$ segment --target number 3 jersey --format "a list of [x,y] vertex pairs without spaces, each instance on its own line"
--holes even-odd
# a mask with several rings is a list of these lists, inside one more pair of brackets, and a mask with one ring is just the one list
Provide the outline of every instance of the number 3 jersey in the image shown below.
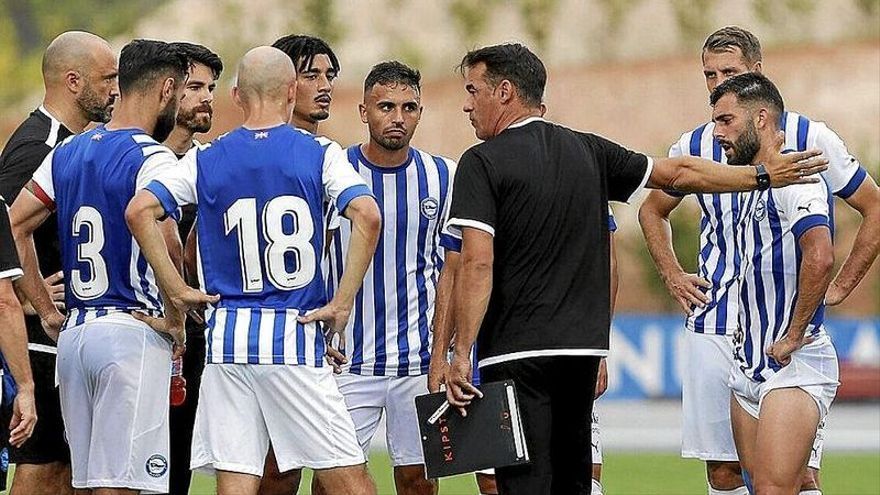
[[102,125],[92,130],[66,139],[48,154],[33,176],[36,195],[49,209],[56,208],[63,269],[66,285],[67,327],[77,325],[115,311],[145,310],[160,313],[162,304],[152,271],[130,233],[124,218],[125,209],[136,191],[146,185],[161,169],[176,166],[176,159],[172,152],[139,129],[108,130]]
[[267,129],[252,130],[241,127],[186,155],[175,169],[163,174],[147,186],[169,215],[185,204],[197,204],[197,255],[200,284],[210,294],[219,294],[221,299],[207,314],[207,362],[324,366],[324,336],[315,323],[300,324],[296,317],[327,304],[326,284],[321,268],[325,239],[324,213],[328,202],[342,212],[354,198],[372,195],[364,182],[353,170],[339,145],[329,140],[304,133],[285,124]]

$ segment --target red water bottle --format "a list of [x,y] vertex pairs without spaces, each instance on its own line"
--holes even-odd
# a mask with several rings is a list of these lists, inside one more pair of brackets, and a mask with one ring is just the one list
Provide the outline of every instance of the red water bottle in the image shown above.
[[183,366],[182,357],[179,357],[172,361],[170,393],[170,406],[180,406],[186,401],[186,379],[182,376],[183,370]]

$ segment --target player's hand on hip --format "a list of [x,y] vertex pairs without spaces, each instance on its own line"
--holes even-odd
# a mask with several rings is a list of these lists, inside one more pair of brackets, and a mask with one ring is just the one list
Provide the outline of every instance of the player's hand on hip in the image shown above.
[[785,137],[781,130],[777,135],[776,142],[778,152],[769,159],[764,165],[769,174],[772,187],[781,187],[794,184],[819,182],[820,178],[812,176],[826,170],[829,162],[822,154],[821,150],[815,149],[799,152],[781,153]]
[[445,355],[440,355],[446,353],[436,352],[432,353],[429,366],[427,382],[428,391],[431,393],[435,393],[441,390],[446,384],[447,376],[450,366]]
[[185,331],[185,318],[183,314],[176,311],[167,311],[165,318],[157,318],[141,312],[131,312],[132,317],[146,324],[156,332],[166,334],[172,338],[174,346],[173,355],[176,357],[183,354],[185,347],[186,336]]
[[44,279],[44,284],[53,302],[56,303],[56,308],[60,302],[63,309],[63,304],[65,300],[65,288],[63,280],[64,276],[63,271],[58,271]]
[[345,336],[344,332],[351,312],[351,306],[340,305],[332,301],[328,304],[297,318],[298,322],[303,324],[312,323],[319,323],[318,327],[322,329],[326,345],[325,357],[329,365],[333,367],[334,373],[341,373],[343,365],[348,362],[345,353]]
[[780,365],[785,366],[791,362],[791,355],[796,351],[808,344],[813,342],[815,338],[811,336],[805,336],[798,340],[787,337],[771,344],[766,351],[767,355],[777,361]]
[[594,400],[599,398],[601,396],[606,392],[608,385],[608,376],[606,358],[602,357],[599,363],[596,386],[594,394]]
[[699,275],[682,272],[679,272],[663,278],[665,284],[669,292],[676,300],[688,315],[692,315],[694,307],[704,307],[710,301],[703,289],[707,289],[711,288],[711,283],[707,280]]
[[216,304],[220,299],[219,295],[210,295],[198,290],[184,285],[183,287],[173,292],[169,291],[169,297],[176,308],[185,313],[196,311],[203,311],[208,304]]
[[56,310],[56,311],[46,316],[41,316],[41,324],[47,336],[49,336],[53,341],[57,342],[59,333],[65,321],[65,316]]
[[471,383],[472,371],[472,366],[470,356],[465,355],[463,356],[455,355],[449,368],[446,381],[446,393],[448,402],[457,408],[463,417],[467,415],[466,408],[472,401],[475,397],[482,398],[483,396],[482,392]]
[[18,448],[31,437],[37,421],[37,415],[33,390],[24,390],[20,389],[15,398],[13,404],[13,412],[11,421],[9,425],[10,431],[10,435],[9,440],[10,444]]

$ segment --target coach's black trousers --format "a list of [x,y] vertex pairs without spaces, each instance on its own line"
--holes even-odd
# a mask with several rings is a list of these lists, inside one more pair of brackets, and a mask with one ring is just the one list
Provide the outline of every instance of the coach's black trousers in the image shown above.
[[592,450],[591,441],[591,418],[599,361],[600,357],[586,356],[550,356],[524,359],[500,363],[481,368],[481,378],[484,382],[506,380],[513,380],[516,385],[530,460],[530,464],[496,469],[496,477],[500,495],[589,495],[591,491]]

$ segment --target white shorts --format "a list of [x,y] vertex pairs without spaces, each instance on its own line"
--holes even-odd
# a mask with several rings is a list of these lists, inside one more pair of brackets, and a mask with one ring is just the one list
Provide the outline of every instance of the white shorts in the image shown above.
[[838,362],[835,350],[830,338],[826,335],[796,351],[791,356],[791,362],[782,368],[764,382],[757,382],[748,378],[736,365],[731,368],[729,374],[729,384],[734,397],[742,408],[756,419],[760,417],[761,403],[769,392],[776,389],[791,388],[801,388],[816,402],[820,421],[808,466],[818,470],[824,443],[824,420],[834,399],[839,382]]
[[163,493],[168,491],[169,425],[169,393],[172,344],[167,339],[125,313],[116,313],[61,331],[58,342],[57,365],[61,410],[71,454],[72,486],[78,489],[112,487]]
[[704,461],[738,461],[730,419],[730,390],[728,386],[728,378],[734,362],[734,349],[732,336],[698,333],[685,329],[682,355],[682,432],[681,455],[686,458],[697,458]]
[[384,411],[386,415],[386,441],[393,466],[415,465],[424,463],[422,448],[414,398],[427,393],[427,375],[399,377],[395,376],[375,376],[344,373],[336,376],[338,386],[345,399],[348,410],[354,423],[357,439],[366,457],[371,440],[380,422]]
[[207,364],[203,372],[193,434],[191,469],[212,473],[219,470],[262,476],[266,456],[271,442],[281,472],[299,468],[324,469],[364,464],[365,457],[358,445],[353,424],[329,367],[240,364]]

